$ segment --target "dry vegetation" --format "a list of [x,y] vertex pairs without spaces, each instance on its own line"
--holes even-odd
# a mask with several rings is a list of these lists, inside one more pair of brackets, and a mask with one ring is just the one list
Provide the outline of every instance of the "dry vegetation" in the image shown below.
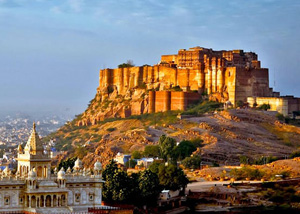
[[185,139],[189,140],[197,138],[201,138],[204,142],[204,146],[196,152],[201,155],[203,161],[216,162],[222,164],[239,164],[241,156],[245,156],[251,163],[264,156],[283,158],[288,156],[300,146],[300,128],[282,123],[278,121],[274,114],[264,111],[237,109],[233,109],[225,111],[214,111],[215,106],[210,103],[204,103],[190,109],[189,112],[194,112],[196,116],[181,120],[177,118],[178,112],[168,112],[135,116],[127,119],[109,119],[90,126],[76,126],[76,120],[64,126],[56,132],[44,139],[45,142],[51,138],[55,140],[57,149],[66,151],[65,156],[85,156],[84,163],[89,166],[97,159],[101,160],[104,164],[118,152],[122,152],[129,153],[136,150],[143,150],[146,145],[155,144],[161,135],[165,134],[173,138],[178,142]]

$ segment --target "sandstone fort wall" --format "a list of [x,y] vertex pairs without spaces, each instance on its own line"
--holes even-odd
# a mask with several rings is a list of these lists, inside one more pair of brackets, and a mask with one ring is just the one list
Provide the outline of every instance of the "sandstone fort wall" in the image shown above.
[[[114,102],[118,96],[123,98],[117,99],[117,102],[127,101],[122,104],[107,105],[99,111],[95,112],[97,104],[94,104],[89,113],[84,113],[83,118],[79,123],[82,124],[94,124],[98,121],[111,117],[127,117],[131,115],[137,115],[172,110],[184,110],[192,103],[199,101],[200,97],[203,96],[215,101],[224,102],[230,101],[234,106],[239,101],[255,103],[261,105],[265,103],[269,103],[272,109],[283,113],[286,115],[294,111],[300,111],[300,100],[292,97],[280,98],[280,94],[269,87],[269,72],[267,68],[262,68],[257,54],[252,52],[245,52],[242,50],[223,50],[217,51],[201,47],[196,47],[188,49],[180,49],[177,54],[167,55],[162,55],[159,63],[152,66],[145,66],[99,70],[99,86],[97,90],[97,102],[101,103],[104,101],[108,104],[107,100]],[[173,91],[174,87],[178,87],[183,91]],[[94,116],[86,116],[89,114]]]

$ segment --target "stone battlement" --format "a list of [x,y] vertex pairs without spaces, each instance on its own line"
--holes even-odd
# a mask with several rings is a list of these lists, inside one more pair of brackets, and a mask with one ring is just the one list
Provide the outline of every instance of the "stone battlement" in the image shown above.
[[[187,106],[199,100],[202,95],[208,96],[211,100],[222,102],[230,101],[234,106],[238,101],[246,102],[248,97],[278,97],[279,93],[273,92],[272,88],[269,88],[269,72],[267,68],[262,68],[257,54],[253,52],[246,52],[242,50],[222,50],[218,51],[201,47],[195,47],[188,49],[180,49],[177,54],[165,55],[161,55],[161,60],[158,64],[151,66],[146,65],[142,66],[100,70],[99,75],[99,84],[95,101],[83,115],[80,121],[77,123],[79,126],[93,124],[106,118],[117,117],[126,117],[134,115],[171,110],[185,110]],[[173,88],[180,89],[174,91]]]
[[113,89],[117,90],[119,94],[126,94],[128,90],[139,88],[154,89],[158,91],[166,90],[178,85],[184,91],[191,91],[196,90],[200,94],[204,93],[209,95],[216,94],[217,101],[230,101],[235,104],[239,100],[246,101],[248,96],[271,96],[272,92],[269,87],[268,69],[261,67],[257,54],[250,52],[244,52],[243,50],[221,51],[215,51],[211,49],[195,47],[188,50],[182,49],[175,55],[162,55],[160,63],[153,66],[147,66],[100,70],[99,79],[99,84],[98,93],[104,93]]

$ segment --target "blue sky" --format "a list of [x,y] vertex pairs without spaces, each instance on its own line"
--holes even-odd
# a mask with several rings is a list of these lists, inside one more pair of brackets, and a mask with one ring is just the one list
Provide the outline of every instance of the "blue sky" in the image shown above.
[[300,48],[299,40],[300,32],[300,0],[191,0],[185,1],[171,0],[51,0],[0,0],[0,111],[18,110],[27,111],[63,111],[68,108],[75,113],[80,113],[85,109],[89,101],[94,97],[98,83],[98,70],[107,67],[113,68],[129,59],[133,60],[136,65],[153,64],[158,62],[161,54],[175,54],[179,49],[200,46],[216,49],[243,49],[247,51],[253,51],[258,54],[263,66],[270,69],[270,86],[274,87],[274,75],[276,81],[275,90],[280,91],[282,95],[291,94],[300,96],[299,76],[300,72],[299,56]]

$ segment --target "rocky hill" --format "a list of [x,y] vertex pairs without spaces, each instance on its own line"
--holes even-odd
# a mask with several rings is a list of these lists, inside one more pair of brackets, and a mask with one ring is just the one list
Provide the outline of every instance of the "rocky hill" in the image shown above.
[[[207,48],[195,47],[188,50],[180,49],[176,55],[163,55],[159,64],[152,66],[147,65],[135,67],[130,63],[120,64],[118,68],[100,70],[99,77],[99,85],[94,99],[90,101],[89,105],[85,112],[56,132],[48,136],[45,141],[51,138],[56,141],[57,150],[67,151],[60,158],[73,155],[84,158],[83,162],[90,167],[97,158],[104,164],[119,152],[129,153],[135,150],[143,150],[146,145],[155,144],[161,135],[167,135],[179,141],[189,139],[201,138],[204,142],[203,146],[195,152],[202,155],[202,160],[220,163],[239,163],[239,157],[243,155],[251,160],[267,156],[285,157],[298,147],[300,143],[300,128],[284,124],[278,121],[274,114],[268,112],[246,109],[220,111],[220,103],[207,102],[191,107],[196,103],[207,99],[225,103],[227,107],[243,105],[250,97],[268,97],[272,99],[280,93],[275,93],[269,88],[268,69],[261,68],[256,53],[239,50],[225,51],[215,51]],[[279,109],[284,105],[279,106],[269,105],[271,109]],[[178,112],[188,116],[177,118]],[[270,103],[268,99],[259,106]]]
[[[50,138],[55,139],[57,148],[66,151],[60,158],[74,155],[83,158],[83,163],[87,166],[92,166],[94,161],[99,160],[105,164],[119,152],[129,153],[136,150],[142,151],[146,145],[156,144],[160,136],[164,134],[174,138],[178,141],[189,139],[201,138],[203,141],[203,147],[197,149],[196,153],[201,154],[203,160],[220,163],[234,164],[238,164],[240,155],[247,156],[250,160],[258,159],[264,156],[272,156],[283,158],[289,155],[300,146],[300,128],[280,122],[277,119],[272,112],[263,111],[248,109],[231,109],[222,111],[208,112],[200,116],[190,116],[184,119],[177,118],[178,112],[173,111],[162,113],[149,114],[132,117],[125,119],[113,119],[104,121],[88,126],[76,126],[76,120],[64,126],[56,132],[44,139],[46,142]],[[204,103],[203,110],[210,103]]]
[[[90,102],[89,107],[78,119],[77,126],[93,125],[108,118],[127,118],[132,115],[139,115],[156,112],[164,112],[170,110],[186,110],[190,104],[198,101],[202,95],[209,96],[210,100],[214,100],[222,103],[229,102],[234,105],[240,102],[248,102],[248,97],[251,101],[251,105],[259,101],[258,97],[272,97],[263,101],[267,103],[272,103],[271,108],[278,111],[283,106],[276,101],[274,104],[270,99],[275,97],[279,97],[279,92],[274,93],[272,88],[269,88],[268,68],[261,68],[257,53],[240,50],[219,51],[198,46],[190,49],[179,49],[178,54],[166,55],[161,55],[161,61],[157,64],[152,66],[148,65],[139,66],[135,66],[131,63],[124,63],[113,69],[107,68],[99,71],[99,84],[95,98]],[[289,109],[285,115],[297,110],[298,106],[298,100],[293,100],[293,110]],[[259,103],[260,106],[265,103]],[[286,103],[283,105],[291,105]]]

